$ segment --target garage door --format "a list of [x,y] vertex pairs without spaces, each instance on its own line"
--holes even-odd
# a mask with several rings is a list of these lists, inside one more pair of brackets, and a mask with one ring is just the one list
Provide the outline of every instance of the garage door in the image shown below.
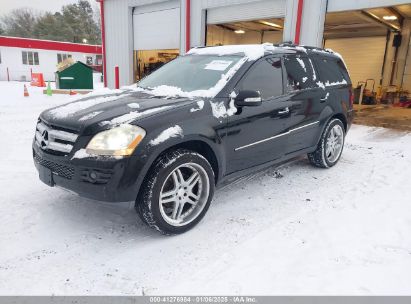
[[251,20],[272,18],[285,16],[285,0],[264,0],[266,1],[261,1],[221,7],[211,8],[207,10],[207,24],[216,24],[230,22]]
[[348,67],[353,85],[356,86],[359,81],[364,81],[370,78],[375,79],[377,86],[381,77],[381,71],[383,63],[386,41],[386,37],[384,36],[378,37],[345,38],[343,39],[332,39],[326,40],[325,45],[326,48],[330,48],[342,55]]
[[139,7],[134,10],[133,19],[134,45],[134,50],[150,50],[173,49],[180,49],[180,9],[178,1],[171,1],[169,2],[165,2],[163,6],[156,5]]

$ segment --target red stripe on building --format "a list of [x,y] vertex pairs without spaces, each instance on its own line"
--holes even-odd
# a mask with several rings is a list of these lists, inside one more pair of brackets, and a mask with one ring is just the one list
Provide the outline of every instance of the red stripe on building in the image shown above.
[[187,53],[190,49],[191,45],[191,40],[190,42],[191,36],[190,37],[191,31],[191,0],[186,0],[186,39],[186,46],[185,48]]
[[105,15],[104,6],[104,0],[97,0],[95,1],[100,2],[100,10],[101,28],[102,42],[103,62],[103,71],[104,87],[107,87],[107,78],[106,59],[106,51],[105,32],[105,18],[104,13]]
[[301,30],[302,16],[304,1],[305,0],[298,0],[297,13],[296,27],[295,32],[295,36],[294,43],[298,45],[299,43],[300,45],[300,36]]
[[73,43],[61,42],[45,40],[31,39],[26,38],[10,37],[0,36],[0,46],[13,47],[32,49],[55,50],[59,51],[74,52],[96,54],[102,54],[102,47],[99,45],[93,45]]

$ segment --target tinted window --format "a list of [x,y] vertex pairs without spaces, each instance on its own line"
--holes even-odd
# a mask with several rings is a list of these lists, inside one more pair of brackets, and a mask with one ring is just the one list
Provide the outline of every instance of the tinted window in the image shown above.
[[299,56],[288,56],[284,58],[284,64],[287,74],[287,89],[290,91],[306,89],[314,87],[313,78],[313,72],[312,67],[308,58]]
[[325,83],[330,82],[328,83],[340,82],[344,80],[343,74],[342,74],[340,66],[338,64],[337,60],[327,59],[318,58],[314,58],[314,60],[316,64],[320,79],[323,83]]
[[241,83],[239,87],[240,90],[252,90],[259,91],[263,99],[268,99],[272,97],[278,96],[283,94],[282,74],[281,59],[279,58],[265,58],[254,64],[250,71],[246,74]]

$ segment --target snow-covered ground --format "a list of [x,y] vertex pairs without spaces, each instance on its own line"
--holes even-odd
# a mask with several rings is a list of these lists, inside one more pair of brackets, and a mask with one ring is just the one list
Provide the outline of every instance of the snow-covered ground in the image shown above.
[[218,190],[208,213],[201,223],[192,230],[180,236],[165,237],[145,226],[138,218],[131,204],[109,204],[84,199],[60,189],[47,187],[39,181],[32,161],[31,143],[38,114],[44,109],[67,102],[75,97],[61,95],[45,96],[36,88],[29,88],[31,97],[23,98],[23,84],[0,82],[0,294],[65,295],[99,294],[104,295],[135,294],[244,294],[261,295],[280,294],[411,295],[411,135],[386,129],[355,126],[350,131],[342,158],[336,167],[326,170],[311,167],[305,158],[243,178]]

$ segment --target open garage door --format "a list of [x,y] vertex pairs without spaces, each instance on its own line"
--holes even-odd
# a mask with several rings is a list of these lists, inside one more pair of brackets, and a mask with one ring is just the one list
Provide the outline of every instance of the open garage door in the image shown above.
[[[406,83],[407,63],[411,62],[411,58],[409,50],[410,44],[411,22],[408,20],[411,16],[411,4],[371,8],[349,11],[327,12],[324,29],[324,46],[334,50],[343,56],[349,70],[354,88],[353,93],[354,97],[355,123],[366,124],[374,126],[398,127],[409,124],[404,121],[405,112],[400,109],[411,104],[410,89]],[[371,80],[361,86],[357,85],[359,81],[363,82],[369,79],[375,79],[375,87]]]
[[164,3],[138,7],[134,10],[133,19],[134,51],[134,60],[135,80],[139,80],[147,74],[153,71],[165,63],[178,56],[180,45],[180,10],[179,1],[169,1]]
[[346,38],[338,39],[330,39],[325,41],[325,48],[329,48],[334,50],[342,55],[348,67],[353,85],[356,86],[359,81],[364,81],[367,79],[374,79],[376,84],[379,85],[384,57],[386,42],[386,36],[378,36],[376,37]]
[[285,0],[266,0],[228,6],[211,8],[207,10],[207,25],[206,42],[207,46],[241,44],[258,44],[266,42],[273,43],[278,43],[282,41],[285,11]]

